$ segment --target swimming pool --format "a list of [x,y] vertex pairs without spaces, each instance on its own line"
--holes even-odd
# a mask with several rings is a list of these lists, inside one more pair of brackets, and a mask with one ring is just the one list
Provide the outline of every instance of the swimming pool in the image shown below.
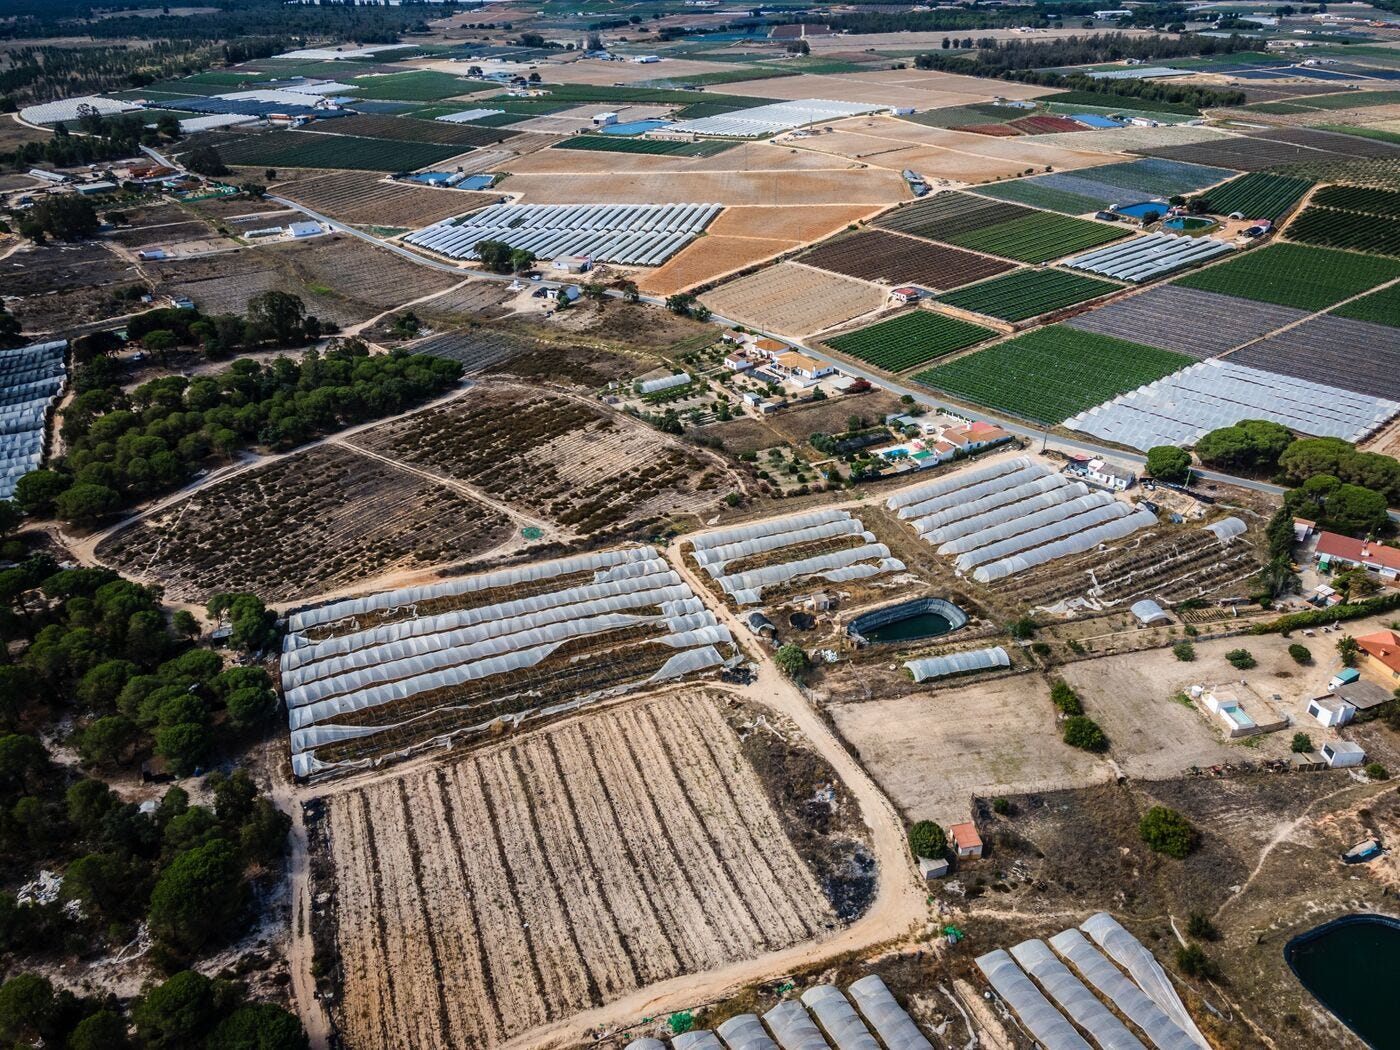
[[1162,224],[1164,229],[1168,229],[1179,232],[1192,233],[1202,233],[1215,227],[1217,223],[1211,219],[1192,216],[1178,216],[1165,220]]

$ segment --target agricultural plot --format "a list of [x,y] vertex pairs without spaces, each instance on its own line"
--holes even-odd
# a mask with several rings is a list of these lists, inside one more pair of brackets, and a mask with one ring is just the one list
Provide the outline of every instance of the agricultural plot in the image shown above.
[[784,262],[720,286],[702,296],[702,302],[717,314],[756,329],[797,336],[823,331],[880,308],[885,303],[886,293],[868,283],[790,262]]
[[516,295],[500,282],[471,280],[415,307],[413,312],[426,317],[464,318],[495,317],[510,312],[502,306]]
[[598,135],[586,134],[568,138],[554,145],[552,149],[576,150],[665,156],[707,157],[716,155],[736,146],[738,142],[719,139],[691,142],[634,138],[611,135]]
[[457,275],[427,269],[389,251],[347,236],[333,236],[298,242],[284,242],[264,249],[268,256],[289,267],[313,294],[307,301],[308,312],[315,313],[323,303],[347,300],[387,310],[404,302],[404,289],[411,289],[414,297],[450,288],[461,280]]
[[274,185],[271,191],[345,223],[396,228],[417,228],[499,201],[499,195],[466,191],[433,189],[409,183],[389,182],[370,172],[345,171],[325,174]]
[[1046,185],[1041,178],[1021,178],[998,183],[978,186],[975,191],[978,195],[1075,216],[1092,212],[1103,206],[1102,202],[1093,197]]
[[492,1046],[669,977],[702,972],[819,936],[839,925],[811,871],[794,850],[779,812],[713,700],[697,692],[670,695],[576,718],[444,764],[333,795],[313,841],[328,877],[333,928],[325,932],[343,977],[335,1020],[351,1050]]
[[993,330],[943,315],[917,309],[893,319],[829,340],[829,345],[834,349],[892,373],[901,372],[990,338],[996,334]]
[[1400,275],[1400,262],[1356,253],[1292,244],[1275,244],[1242,255],[1225,263],[1179,278],[1175,283],[1182,286],[1312,311],[1321,310]]
[[1390,219],[1400,218],[1400,192],[1368,187],[1335,185],[1321,187],[1310,200],[1309,206],[1355,212]]
[[307,305],[308,313],[344,326],[366,320],[378,311],[332,294],[328,286],[310,284],[269,251],[258,250],[162,262],[154,265],[151,272],[158,294],[190,298],[201,311],[210,315],[222,313],[244,313],[250,299],[264,292],[276,290],[295,295]]
[[388,573],[470,558],[507,540],[514,529],[505,517],[454,489],[331,444],[323,444],[209,486],[102,541],[97,558],[131,576],[160,583],[169,598],[200,603],[219,590],[252,590],[270,601],[287,601],[353,586]]
[[1123,340],[1055,325],[1028,333],[918,374],[915,381],[960,399],[1034,421],[1055,424],[1112,397],[1175,372],[1192,361],[1189,357]]
[[1240,213],[1248,217],[1276,220],[1289,211],[1313,184],[1311,179],[1286,176],[1262,172],[1252,172],[1213,189],[1202,195],[1207,210],[1216,214],[1226,215]]
[[1290,240],[1313,245],[1394,256],[1400,256],[1400,219],[1387,219],[1361,213],[1309,206],[1288,225],[1287,234]]
[[475,375],[507,362],[514,356],[536,349],[535,343],[499,330],[483,328],[469,328],[435,335],[405,347],[411,352],[454,360],[462,364],[466,374]]
[[896,284],[911,283],[931,289],[951,288],[1001,273],[1011,268],[1009,263],[968,252],[877,230],[866,230],[822,244],[799,258],[807,265],[866,280]]
[[359,114],[312,125],[306,130],[316,133],[336,134],[367,138],[461,146],[467,148],[498,143],[521,133],[515,131],[481,128],[469,123],[462,124],[374,114]]
[[1111,282],[1055,269],[1043,268],[1022,270],[938,297],[939,301],[961,309],[1011,322],[1020,321],[1122,290],[1122,286]]
[[1191,144],[1140,148],[1134,151],[1147,156],[1249,172],[1267,170],[1281,165],[1320,160],[1345,160],[1342,153],[1330,154],[1299,144],[1265,138],[1238,136]]
[[1014,219],[949,237],[949,242],[971,249],[1025,262],[1038,263],[1056,259],[1128,236],[1130,231],[1118,227],[1045,212],[1038,212],[1032,215]]
[[423,101],[428,102],[490,90],[499,90],[499,85],[468,80],[440,72],[425,70],[415,70],[384,75],[361,76],[349,81],[351,94],[358,98],[403,101]]
[[1332,313],[1336,316],[1400,328],[1400,284],[1394,284],[1382,290],[1352,301],[1333,310]]
[[946,192],[901,207],[880,217],[874,224],[879,227],[935,240],[946,240],[953,236],[1035,214],[1032,209],[988,200],[968,193]]
[[1193,192],[1231,177],[1234,173],[1227,169],[1153,158],[1083,169],[1078,174],[1085,179],[1101,184],[1129,190],[1141,197],[1166,197]]
[[1400,342],[1393,329],[1359,320],[1323,315],[1230,354],[1228,361],[1364,394],[1373,394],[1400,403]]
[[1218,356],[1308,316],[1308,311],[1242,299],[1177,285],[1157,285],[1136,296],[1130,296],[1068,320],[1065,324],[1074,329],[1130,340],[1203,359]]
[[465,147],[296,131],[273,131],[240,138],[219,146],[221,155],[228,164],[262,167],[299,167],[393,172],[413,170],[439,163],[467,151]]
[[711,513],[723,496],[737,488],[737,478],[720,459],[670,439],[645,424],[601,411],[582,399],[510,384],[483,384],[445,407],[417,413],[357,434],[354,443],[379,453],[469,484],[520,510],[539,515],[578,537],[643,531],[669,516]]

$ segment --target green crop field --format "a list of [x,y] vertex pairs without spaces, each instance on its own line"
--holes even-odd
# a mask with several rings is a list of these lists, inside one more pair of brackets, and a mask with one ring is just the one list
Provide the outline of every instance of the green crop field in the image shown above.
[[1047,424],[1055,424],[1123,393],[1161,378],[1193,363],[1192,357],[1057,325],[1039,329],[918,374],[914,379],[921,384],[967,402]]
[[1257,172],[1244,175],[1201,195],[1208,210],[1216,214],[1228,215],[1238,212],[1252,218],[1276,219],[1286,213],[1307,191],[1314,184],[1311,179]]
[[428,70],[415,70],[401,73],[362,76],[349,81],[351,94],[359,98],[428,102],[490,90],[499,90],[501,85],[492,82],[470,81],[449,74]]
[[737,108],[771,104],[774,99],[720,94],[701,93],[694,91],[628,86],[571,84],[543,84],[531,86],[548,92],[547,99],[575,103],[602,102],[620,102],[685,105],[699,102],[732,104]]
[[1318,130],[1324,130],[1348,135],[1396,144],[1400,144],[1400,133],[1379,128],[1342,125],[1316,125]]
[[470,147],[292,131],[275,131],[246,137],[218,146],[220,154],[225,163],[261,167],[300,167],[390,172],[409,171],[435,164],[468,151]]
[[1113,282],[1052,269],[1018,271],[938,297],[940,301],[958,308],[1008,321],[1019,321],[1119,290],[1123,287]]
[[1400,219],[1379,217],[1374,215],[1324,208],[1307,207],[1287,228],[1290,240],[1314,245],[1389,255],[1400,255]]
[[985,340],[996,334],[993,330],[943,315],[920,309],[830,340],[830,345],[837,350],[889,372],[901,372]]
[[1036,101],[1046,103],[1059,103],[1071,106],[1081,106],[1086,105],[1106,107],[1113,107],[1119,102],[1130,107],[1136,104],[1145,104],[1156,110],[1164,112],[1195,116],[1200,112],[1198,108],[1182,103],[1172,103],[1155,100],[1144,100],[1128,96],[1115,95],[1110,92],[1100,92],[1081,90],[1073,90],[1043,96]]
[[1049,261],[1127,236],[1129,230],[1061,215],[1041,212],[958,234],[948,238],[948,242],[966,248],[1021,261],[1036,263]]
[[732,140],[705,140],[693,142],[658,140],[599,134],[584,134],[567,139],[554,145],[552,149],[563,149],[653,155],[668,155],[692,157],[708,157],[721,153],[739,143]]
[[1280,243],[1241,254],[1230,261],[1195,272],[1175,281],[1179,285],[1264,302],[1310,310],[1320,310],[1400,275],[1400,261],[1324,248]]
[[1395,284],[1354,301],[1330,311],[1337,316],[1400,328],[1400,284]]
[[1342,110],[1400,103],[1400,89],[1387,91],[1357,91],[1328,95],[1309,96],[1294,102],[1316,110]]
[[1334,185],[1321,188],[1310,200],[1310,206],[1362,213],[1387,218],[1400,218],[1400,192],[1367,187]]
[[1013,203],[1018,203],[1071,215],[1077,215],[1097,211],[1103,203],[1094,198],[1044,185],[1042,180],[1034,178],[1023,178],[974,187],[977,194]]

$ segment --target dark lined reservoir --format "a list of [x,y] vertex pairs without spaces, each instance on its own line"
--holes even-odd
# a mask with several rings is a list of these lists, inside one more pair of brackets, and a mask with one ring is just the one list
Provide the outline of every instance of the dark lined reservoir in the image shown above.
[[1400,1007],[1394,994],[1394,976],[1400,969],[1400,920],[1380,915],[1360,914],[1345,916],[1293,938],[1285,948],[1285,959],[1299,980],[1326,1008],[1375,1050],[1397,1050],[1400,1046]]
[[856,618],[848,625],[847,632],[858,644],[904,642],[945,635],[963,627],[967,622],[967,615],[956,606],[942,598],[924,598],[871,611]]

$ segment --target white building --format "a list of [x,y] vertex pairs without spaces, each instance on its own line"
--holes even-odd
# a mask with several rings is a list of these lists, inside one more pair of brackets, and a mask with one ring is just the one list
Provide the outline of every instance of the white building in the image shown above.
[[1325,696],[1308,701],[1307,714],[1317,720],[1322,727],[1333,728],[1347,724],[1354,718],[1356,707],[1339,697]]
[[1324,744],[1321,750],[1321,755],[1329,767],[1336,768],[1354,767],[1361,766],[1365,761],[1365,752],[1360,746],[1350,741],[1343,740]]
[[597,114],[592,117],[592,124],[596,127],[610,126],[618,123],[618,113],[610,111]]

